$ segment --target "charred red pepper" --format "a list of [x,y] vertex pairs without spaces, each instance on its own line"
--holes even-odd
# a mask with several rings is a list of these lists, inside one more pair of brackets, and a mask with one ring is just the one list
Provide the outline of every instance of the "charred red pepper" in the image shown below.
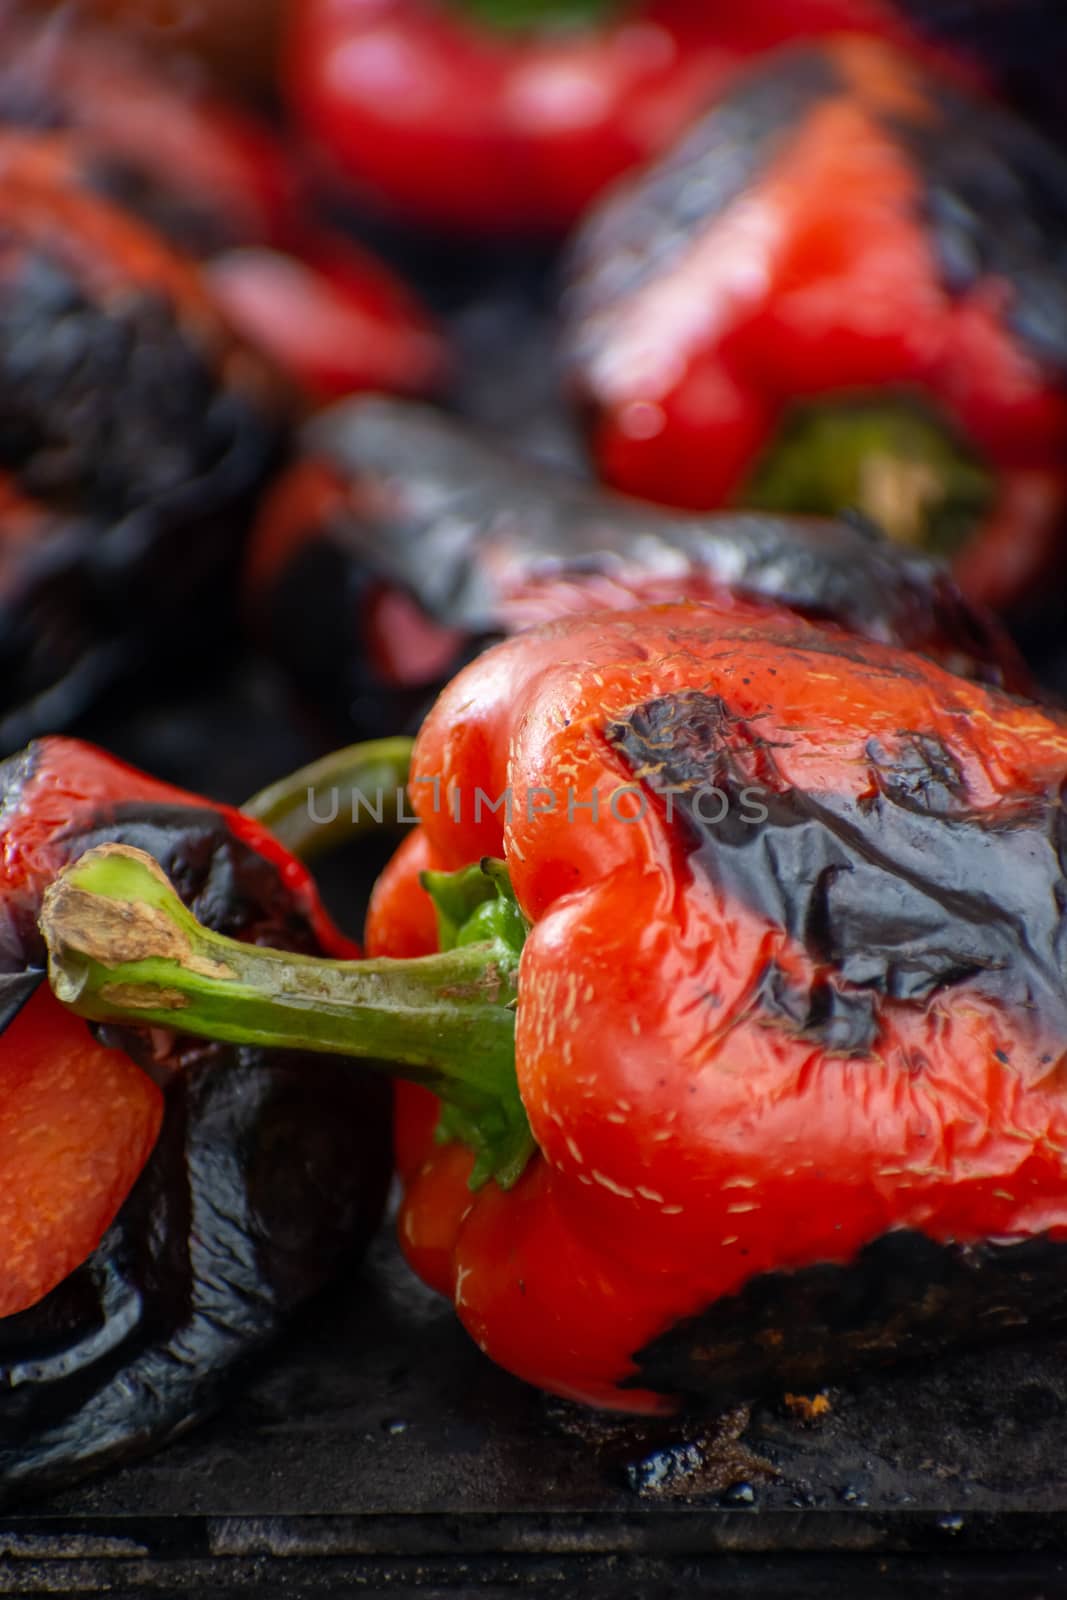
[[270,1039],[383,1056],[445,1099],[409,1088],[401,1101],[399,1159],[406,1190],[399,1235],[415,1269],[449,1296],[480,1347],[527,1381],[592,1404],[655,1411],[692,1396],[721,1402],[781,1386],[803,1392],[856,1365],[924,1354],[1066,1315],[1067,1115],[1059,1082],[1067,1053],[1067,720],[907,654],[782,617],[741,621],[710,606],[680,605],[570,619],[505,642],[463,672],[441,698],[416,741],[410,789],[421,823],[379,883],[368,928],[372,962],[308,963],[236,945],[200,930],[153,867],[124,852],[87,856],[50,891],[44,917],[56,993],[88,1015],[175,1023],[210,1037]]
[[690,507],[744,504],[811,512],[860,505],[902,539],[951,554],[962,587],[973,599],[1003,607],[1025,599],[1062,559],[1067,477],[1067,256],[1067,160],[1026,126],[874,41],[851,40],[785,53],[745,80],[658,166],[607,202],[578,237],[569,292],[568,361],[598,467],[606,480],[634,494]]
[[958,671],[1024,688],[1025,674],[1001,628],[962,598],[945,570],[919,553],[892,546],[872,528],[801,518],[733,515],[690,517],[604,493],[562,473],[524,461],[465,426],[424,408],[370,397],[324,413],[307,428],[304,458],[268,498],[249,547],[246,582],[250,620],[264,644],[316,706],[332,708],[362,735],[397,727],[425,708],[427,694],[490,638],[568,613],[680,598],[715,599],[721,605],[783,604],[866,636],[925,651]]
[[234,326],[251,345],[263,351],[317,402],[366,388],[426,395],[440,388],[447,368],[444,340],[414,296],[382,261],[311,219],[299,170],[266,121],[224,100],[195,73],[166,71],[120,36],[68,22],[36,25],[0,6],[0,123],[74,130],[82,147],[85,186],[130,210],[185,252],[207,262],[210,290]]
[[[273,93],[277,71],[284,0],[183,0],[177,5],[174,0],[77,0],[77,14],[110,24],[162,58],[174,58],[185,68],[195,61],[204,62],[219,79],[244,91],[253,91],[262,96]],[[26,0],[26,9],[38,13],[58,13],[59,25],[66,30],[72,16],[68,0]]]
[[239,939],[321,956],[355,953],[327,919],[305,870],[258,824],[238,812],[165,785],[80,742],[48,738],[0,768],[0,1500],[20,1489],[70,1478],[95,1464],[138,1453],[219,1402],[237,1370],[368,1236],[378,1220],[388,1168],[388,1122],[380,1088],[339,1069],[307,1082],[301,1057],[200,1045],[169,1032],[91,1028],[59,1006],[42,982],[46,951],[36,925],[44,893],[62,867],[105,840],[136,844],[164,866],[201,919]]
[[242,533],[264,480],[277,458],[290,414],[290,397],[282,380],[229,330],[208,294],[197,267],[123,210],[92,191],[82,150],[64,138],[3,130],[0,142],[0,641],[4,670],[0,704],[0,745],[10,751],[38,733],[62,728],[133,664],[162,658],[188,626],[188,607],[195,601],[204,644],[217,637],[228,623],[228,593]]
[[608,183],[665,150],[693,117],[719,95],[746,61],[788,40],[841,31],[871,32],[923,49],[922,33],[888,0],[750,0],[745,4],[667,0],[367,0],[297,0],[286,56],[292,103],[330,164],[360,189],[418,222],[487,234],[558,230],[571,224]]
[[121,201],[192,253],[207,254],[237,243],[282,241],[292,236],[298,217],[297,178],[292,163],[266,124],[251,113],[227,101],[197,73],[168,71],[119,34],[85,26],[68,16],[58,20],[34,18],[5,1],[0,6],[0,121],[41,129],[76,128],[93,150],[92,179],[99,191]]

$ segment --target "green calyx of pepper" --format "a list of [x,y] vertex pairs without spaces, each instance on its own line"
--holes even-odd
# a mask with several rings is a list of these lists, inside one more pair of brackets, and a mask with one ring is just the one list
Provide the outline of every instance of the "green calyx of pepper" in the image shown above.
[[624,8],[624,0],[452,0],[453,4],[474,21],[502,32],[544,31],[551,29],[590,27],[610,19]]
[[516,1082],[514,1037],[519,961],[526,928],[510,889],[504,863],[489,862],[449,876],[435,874],[432,890],[450,929],[439,953],[419,958],[342,961],[313,958],[244,944],[205,929],[187,909],[155,861],[140,850],[103,844],[63,870],[46,892],[39,924],[49,950],[49,976],[56,998],[79,1015],[100,1022],[168,1028],[225,1043],[346,1055],[433,1090],[445,1104],[444,1136],[460,1139],[475,1151],[472,1188],[492,1178],[505,1189],[519,1178],[535,1146]]
[[865,513],[895,540],[938,555],[951,556],[965,543],[991,507],[994,490],[992,474],[942,420],[909,396],[887,400],[858,394],[851,398],[805,406],[794,411],[738,496],[738,504],[756,509],[825,515],[852,509]]
[[[435,905],[440,951],[452,951],[485,944],[502,945],[519,957],[529,929],[513,892],[505,863],[486,857],[479,863],[454,873],[424,871],[420,881]],[[435,1134],[439,1143],[458,1141],[479,1151],[481,1138],[478,1118],[473,1121],[464,1105],[445,1099]],[[475,1187],[486,1175],[479,1159],[471,1177]]]

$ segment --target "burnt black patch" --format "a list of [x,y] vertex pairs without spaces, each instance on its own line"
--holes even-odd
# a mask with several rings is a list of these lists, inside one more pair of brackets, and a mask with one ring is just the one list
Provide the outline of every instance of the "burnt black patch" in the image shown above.
[[[164,1122],[158,1143],[131,1194],[96,1252],[34,1307],[0,1320],[0,1504],[144,1453],[222,1404],[249,1363],[280,1333],[293,1311],[359,1255],[379,1220],[390,1170],[389,1088],[360,1064],[288,1052],[264,1052],[173,1036],[168,1043],[135,1029],[100,1028],[103,1042],[122,1049],[164,1086]],[[276,866],[233,836],[223,815],[209,806],[131,802],[81,819],[75,802],[63,837],[46,845],[50,859],[73,861],[94,844],[115,840],[145,849],[159,861],[200,918],[218,931],[300,952],[322,954],[307,912],[293,897]],[[36,900],[24,890],[0,900],[0,1004],[41,979],[25,965],[39,948]],[[32,749],[0,765],[0,828],[24,803],[27,780],[40,769],[42,749]]]
[[1067,1318],[1067,1246],[1043,1236],[1015,1242],[939,1243],[916,1231],[896,1230],[871,1241],[850,1263],[821,1263],[753,1276],[737,1294],[724,1297],[696,1316],[682,1320],[634,1355],[637,1372],[621,1386],[642,1387],[713,1406],[789,1390],[808,1394],[841,1377],[895,1363],[924,1361],[961,1347],[1062,1324]]
[[31,969],[23,972],[11,973],[0,973],[0,1035],[12,1023],[46,977],[44,969]]
[[15,475],[30,496],[76,506],[87,515],[117,520],[134,513],[172,519],[211,511],[213,496],[224,498],[247,488],[265,466],[272,432],[247,396],[226,387],[167,299],[134,287],[106,301],[94,299],[58,260],[7,243],[0,232],[0,255],[9,254],[0,304],[0,466]]
[[972,809],[952,753],[927,736],[907,733],[893,762],[871,746],[870,789],[861,799],[799,790],[785,783],[759,724],[734,717],[720,697],[689,691],[650,702],[606,728],[608,740],[652,793],[672,796],[673,815],[693,845],[692,865],[728,896],[784,931],[813,960],[816,976],[804,995],[767,974],[761,991],[769,1014],[832,1047],[866,1052],[875,1040],[878,998],[923,1004],[939,991],[962,983],[996,998],[1033,1025],[1067,1034],[1067,836],[1062,791],[986,812]]

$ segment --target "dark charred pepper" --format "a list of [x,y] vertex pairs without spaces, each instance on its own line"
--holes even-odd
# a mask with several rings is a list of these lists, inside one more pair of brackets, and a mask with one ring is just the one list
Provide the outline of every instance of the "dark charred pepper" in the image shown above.
[[740,605],[764,601],[827,620],[865,636],[927,652],[958,671],[1023,688],[1026,675],[998,624],[964,601],[945,570],[919,553],[892,546],[870,528],[844,522],[762,515],[686,516],[608,494],[559,472],[525,462],[466,427],[424,408],[372,397],[316,417],[306,432],[305,456],[268,499],[249,548],[246,579],[249,616],[261,640],[316,705],[335,707],[360,733],[378,733],[408,720],[425,707],[428,693],[489,638],[572,612],[687,597]]
[[1026,599],[1063,561],[1067,481],[1067,158],[1022,123],[873,40],[841,40],[780,55],[740,84],[664,161],[606,202],[578,236],[570,273],[567,345],[570,372],[599,470],[609,482],[634,494],[691,508],[737,504],[816,513],[859,505],[900,539],[952,556],[961,586],[972,599],[1003,608]]
[[379,1219],[389,1165],[387,1108],[380,1088],[340,1065],[309,1063],[299,1055],[193,1043],[170,1032],[91,1028],[62,1009],[42,982],[46,949],[36,927],[43,894],[61,867],[102,841],[124,841],[151,852],[205,922],[236,937],[318,956],[354,953],[326,917],[307,872],[261,826],[240,813],[162,784],[77,741],[47,738],[0,768],[0,1500],[142,1452],[219,1404],[241,1366],[279,1332],[285,1317],[356,1255]]
[[694,1397],[721,1405],[767,1390],[806,1392],[852,1369],[1024,1329],[1066,1316],[1067,1120],[1060,1083],[1067,1052],[1067,719],[955,676],[923,658],[816,628],[788,615],[743,620],[709,606],[677,605],[567,619],[503,643],[463,671],[440,699],[415,743],[410,792],[422,825],[402,846],[374,894],[367,962],[310,964],[205,934],[146,859],[115,850],[86,856],[50,889],[43,913],[55,993],[87,1016],[180,1024],[194,1033],[377,1055],[415,1083],[400,1098],[401,1244],[418,1273],[449,1296],[481,1349],[531,1383],[592,1404],[652,1412]]
[[14,513],[0,518],[0,662],[0,746],[10,751],[37,733],[65,727],[102,688],[140,661],[159,658],[185,633],[194,601],[203,643],[228,615],[228,593],[242,530],[281,445],[290,403],[282,381],[232,334],[217,312],[194,265],[114,204],[92,192],[79,149],[63,138],[0,130],[0,501]]
[[0,2],[0,121],[17,126],[74,129],[84,149],[84,180],[92,190],[132,211],[186,253],[204,260],[213,297],[242,337],[271,358],[317,403],[365,388],[427,395],[441,387],[448,365],[442,337],[413,293],[371,252],[312,221],[297,167],[265,121],[226,102],[195,73],[166,71],[120,36],[65,22],[32,23]]

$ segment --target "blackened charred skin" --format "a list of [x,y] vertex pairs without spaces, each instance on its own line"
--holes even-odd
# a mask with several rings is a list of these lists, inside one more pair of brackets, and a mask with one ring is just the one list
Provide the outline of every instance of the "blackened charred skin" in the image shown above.
[[33,1309],[0,1321],[0,1504],[72,1481],[86,1473],[143,1454],[222,1405],[249,1364],[281,1331],[290,1314],[360,1254],[379,1216],[390,1164],[386,1105],[382,1086],[349,1065],[288,1053],[272,1055],[214,1047],[211,1060],[190,1065],[167,1085],[163,1131],[145,1171],[96,1253]]
[[[357,1064],[290,1052],[266,1052],[128,1028],[98,1028],[102,1041],[125,1051],[164,1089],[163,1131],[136,1186],[95,1253],[32,1309],[0,1320],[0,1504],[144,1453],[223,1403],[240,1373],[281,1332],[291,1313],[359,1255],[380,1218],[390,1171],[389,1093],[384,1081]],[[209,806],[132,801],[71,817],[66,829],[40,845],[57,870],[103,841],[143,848],[159,862],[201,921],[221,933],[299,953],[324,954],[309,915],[285,884],[280,869],[233,834],[224,815]],[[43,946],[36,924],[40,897],[34,885],[0,898],[0,1030],[42,979]],[[34,798],[27,786],[42,776],[39,746],[0,763],[0,828]]]
[[[675,793],[673,817],[693,846],[693,870],[707,875],[718,891],[771,922],[809,955],[816,974],[806,990],[767,973],[759,993],[770,1021],[818,1040],[825,1048],[866,1055],[877,1038],[877,1002],[886,999],[922,1005],[936,992],[965,983],[971,992],[994,996],[1026,1027],[1045,1027],[1061,1038],[1067,1030],[1067,829],[1062,791],[984,811],[972,807],[952,756],[935,739],[905,736],[902,753],[891,762],[873,745],[868,749],[870,790],[865,798],[801,791],[786,784],[759,725],[734,716],[720,697],[689,691],[650,702],[605,729],[608,740],[653,794]],[[725,797],[713,807],[695,797],[711,789]]]
[[87,515],[117,519],[135,513],[163,524],[210,512],[257,481],[268,463],[274,433],[249,396],[225,386],[168,300],[131,286],[118,303],[95,299],[61,263],[38,251],[22,251],[16,245],[0,298],[0,466],[16,477],[29,495],[73,506]]
[[[885,539],[868,524],[745,513],[687,515],[612,494],[557,471],[521,460],[466,426],[411,403],[374,398],[347,402],[317,417],[307,430],[307,451],[342,481],[347,493],[321,521],[312,519],[252,600],[261,631],[300,685],[322,704],[336,704],[365,733],[397,720],[413,703],[376,677],[359,621],[365,596],[382,585],[404,591],[431,620],[467,635],[467,655],[489,638],[510,630],[510,597],[530,584],[604,579],[672,584],[676,594],[701,583],[779,604],[870,638],[928,652],[955,670],[1026,691],[1030,684],[1013,648],[994,620],[965,602],[943,566]],[[426,683],[417,698],[422,705],[433,684]]]
[[966,1346],[1063,1325],[1067,1320],[1067,1246],[1044,1235],[1015,1242],[985,1241],[972,1244],[941,1244],[911,1230],[897,1230],[873,1240],[849,1263],[828,1263],[756,1275],[735,1295],[722,1298],[697,1316],[681,1321],[634,1354],[637,1372],[620,1386],[646,1388],[704,1406],[721,1406],[789,1391],[811,1393],[829,1382],[893,1364],[926,1361]]
[[0,1036],[7,1029],[46,977],[45,969],[31,969],[22,972],[0,973]]
[[0,521],[0,750],[14,749],[41,733],[70,727],[111,684],[181,645],[195,604],[201,648],[226,636],[241,537],[262,486],[281,449],[284,418],[262,394],[240,389],[217,373],[168,300],[131,287],[117,302],[98,301],[55,259],[15,249],[0,299],[0,467],[40,509],[33,538],[9,536]]
[[[1067,378],[1067,155],[1007,110],[961,91],[912,62],[909,83],[920,92],[921,106],[912,117],[863,101],[868,116],[892,136],[915,173],[921,207],[949,294],[962,298],[980,278],[997,278],[1012,287],[1007,321],[1024,347],[1047,369]],[[617,317],[625,303],[650,281],[667,274],[732,203],[753,187],[818,103],[855,94],[829,49],[811,46],[789,50],[742,80],[669,155],[594,212],[577,236],[567,277],[567,359],[578,375],[599,352],[605,315]]]

